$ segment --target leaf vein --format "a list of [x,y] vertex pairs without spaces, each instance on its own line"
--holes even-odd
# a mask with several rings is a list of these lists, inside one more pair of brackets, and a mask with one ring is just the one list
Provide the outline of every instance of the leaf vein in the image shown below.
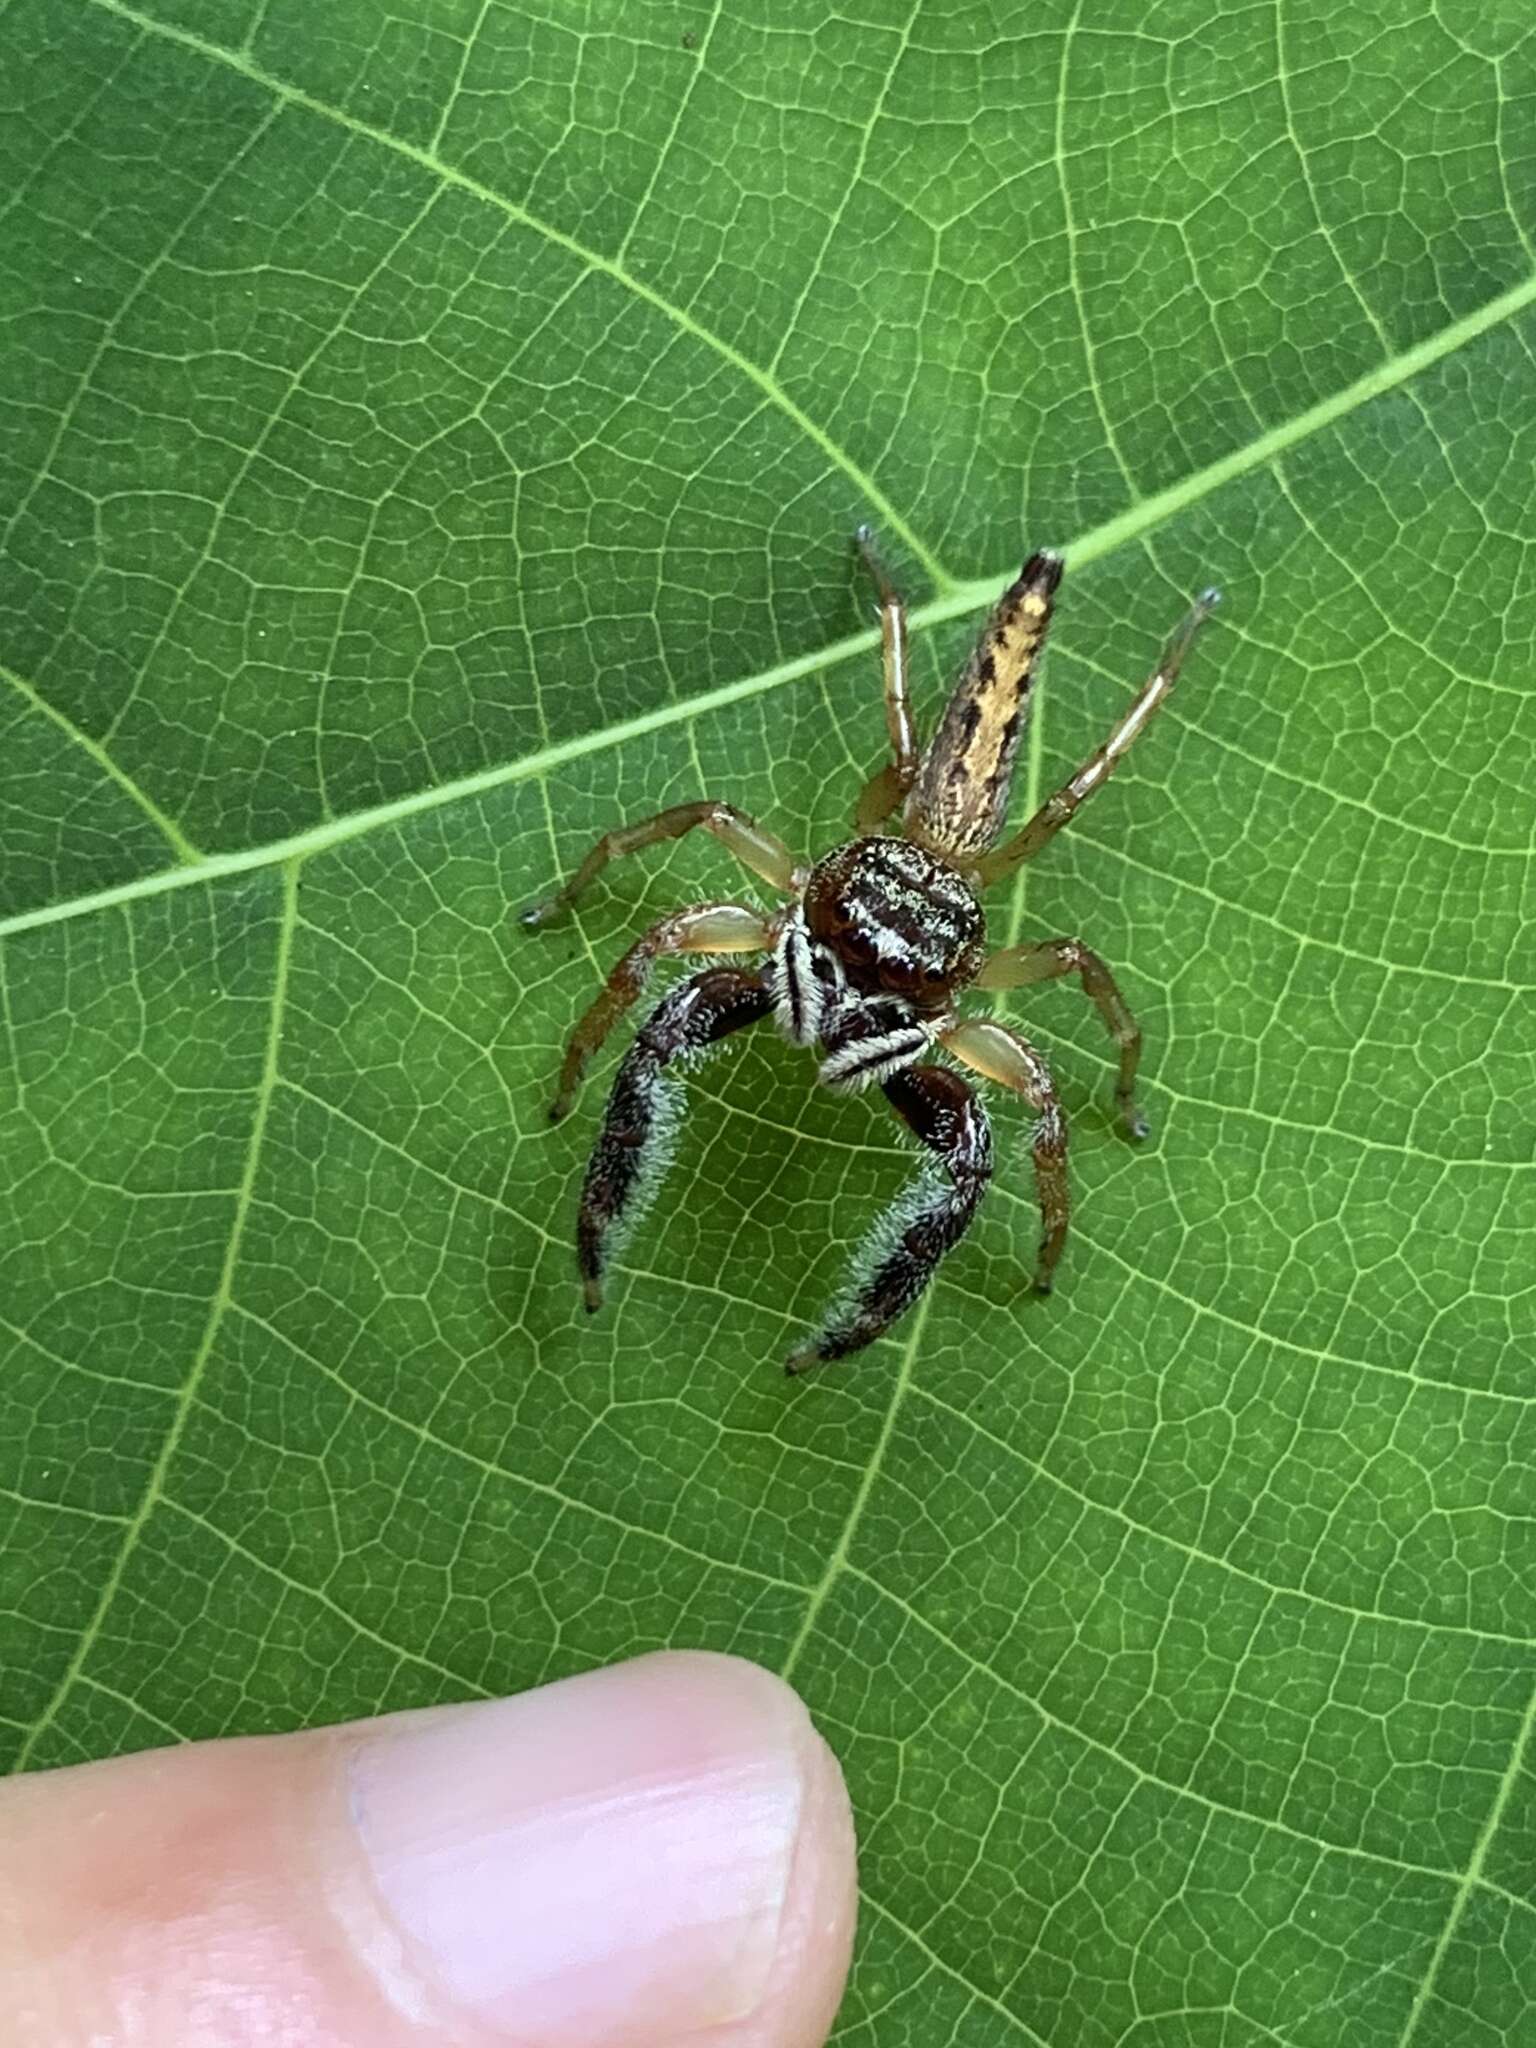
[[1536,1691],[1532,1692],[1507,1768],[1493,1798],[1466,1869],[1462,1875],[1422,1981],[1416,1993],[1401,2039],[1401,2048],[1408,2048],[1417,2034],[1442,1965],[1463,1918],[1470,1899],[1477,1890],[1487,1890],[1508,1903],[1534,1910],[1529,1903],[1483,1877],[1487,1857],[1522,1773],[1536,1726]]
[[179,864],[186,868],[205,858],[178,825],[118,763],[104,744],[93,738],[50,701],[34,685],[0,663],[0,677],[10,684],[34,712],[50,721],[74,745],[84,752],[136,805],[167,841]]
[[1113,1744],[1064,1719],[947,1634],[941,1627],[857,1565],[847,1564],[846,1572],[907,1617],[917,1627],[972,1670],[1062,1734],[1082,1743],[1143,1783],[1208,1812],[1262,1832],[1272,1832],[1296,1841],[1322,1856],[1338,1856],[1463,1887],[1474,1882],[1521,1907],[1536,1920],[1536,1905],[1482,1879],[1444,1867],[1413,1862],[1358,1845],[1316,1836],[1275,1815],[1248,1811],[1146,1768],[1120,1752]]
[[236,72],[288,104],[292,104],[411,160],[444,185],[458,189],[570,254],[592,272],[603,274],[713,353],[754,386],[840,471],[878,512],[883,523],[900,536],[939,590],[952,587],[953,579],[877,484],[768,372],[686,310],[606,256],[436,156],[431,150],[393,135],[271,74],[239,51],[142,14],[123,0],[87,0],[87,3]]
[[13,1768],[24,1769],[44,1732],[52,1724],[85,1665],[157,1504],[167,1500],[166,1482],[231,1299],[233,1279],[261,1155],[269,1107],[275,1091],[293,934],[297,916],[297,866],[291,862],[284,870],[282,908],[275,944],[273,996],[263,1066],[255,1097],[244,1171],[235,1200],[225,1255],[200,1344],[176,1397],[174,1409],[136,1509],[126,1521],[123,1538],[105,1578],[93,1614],[79,1635],[75,1649],[50,1698],[19,1749]]
[[254,1311],[236,1301],[231,1312],[276,1340],[284,1349],[329,1380],[354,1403],[433,1450],[440,1451],[488,1477],[548,1501],[561,1510],[612,1527],[626,1537],[656,1543],[714,1571],[723,1571],[803,1598],[812,1590],[803,1584],[752,1566],[697,1550],[666,1531],[634,1523],[543,1480],[479,1454],[437,1433],[426,1424],[403,1416],[350,1381],[341,1370],[299,1346],[291,1336]]
[[1523,1649],[1536,1647],[1536,1639],[1465,1624],[1427,1620],[1417,1615],[1353,1606],[1306,1589],[1279,1584],[1222,1556],[1134,1518],[1116,1503],[1086,1493],[1027,1453],[998,1437],[975,1417],[922,1386],[914,1388],[914,1398],[925,1400],[945,1415],[966,1426],[988,1444],[1084,1508],[1109,1516],[1131,1533],[1176,1552],[1192,1563],[1206,1566],[1251,1585],[1275,1599],[1294,1601],[1340,1615],[1350,1622],[1384,1623],[1436,1635],[1467,1635],[1478,1641],[1499,1642]]

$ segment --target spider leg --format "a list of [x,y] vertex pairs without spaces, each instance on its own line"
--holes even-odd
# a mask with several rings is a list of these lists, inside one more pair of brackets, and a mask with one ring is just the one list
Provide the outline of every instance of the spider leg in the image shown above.
[[667,955],[771,950],[774,943],[774,929],[760,913],[745,906],[713,902],[682,909],[657,922],[618,960],[601,990],[573,1029],[564,1058],[557,1093],[549,1112],[551,1122],[558,1122],[568,1113],[587,1066],[622,1015],[642,995],[657,959]]
[[861,836],[871,832],[902,803],[918,771],[919,752],[909,693],[907,610],[879,555],[870,526],[859,527],[854,540],[877,590],[881,623],[885,715],[893,759],[874,775],[862,791],[855,814],[855,828]]
[[1031,985],[1073,973],[1080,974],[1083,990],[1095,1006],[1119,1049],[1119,1068],[1115,1096],[1117,1109],[1128,1134],[1137,1140],[1148,1136],[1148,1120],[1135,1101],[1134,1083],[1142,1048],[1142,1034],[1105,961],[1075,938],[1060,938],[998,950],[984,965],[974,985],[979,988],[1008,989]]
[[742,864],[784,893],[792,893],[802,885],[808,871],[798,867],[790,852],[779,839],[745,813],[728,804],[708,799],[672,807],[632,824],[605,832],[568,880],[553,893],[522,910],[519,921],[530,928],[541,926],[570,905],[592,882],[609,861],[658,842],[679,837],[700,826],[718,839]]
[[1053,1273],[1066,1238],[1071,1197],[1066,1169],[1067,1126],[1047,1064],[1038,1051],[1019,1035],[990,1020],[965,1019],[943,1034],[940,1041],[959,1061],[1023,1096],[1038,1116],[1031,1141],[1042,1227],[1034,1284],[1038,1293],[1050,1293]]
[[1046,800],[1015,837],[1002,846],[981,856],[976,863],[982,886],[991,884],[1034,857],[1072,817],[1083,801],[1101,787],[1173,687],[1194,636],[1219,601],[1219,592],[1210,588],[1197,599],[1167,643],[1157,665],[1128,710],[1102,746],[1067,781]]
[[772,999],[766,974],[728,966],[706,969],[667,994],[637,1034],[618,1070],[584,1179],[577,1222],[577,1258],[588,1312],[601,1306],[603,1274],[623,1234],[638,1220],[666,1168],[683,1109],[682,1089],[670,1067],[702,1052],[707,1046],[771,1013]]
[[947,1068],[913,1064],[881,1083],[888,1099],[943,1171],[926,1170],[876,1222],[856,1257],[851,1292],[833,1310],[820,1335],[786,1360],[785,1372],[795,1376],[818,1362],[844,1357],[867,1346],[918,1300],[944,1255],[960,1240],[970,1223],[992,1174],[992,1140],[985,1110],[969,1085]]

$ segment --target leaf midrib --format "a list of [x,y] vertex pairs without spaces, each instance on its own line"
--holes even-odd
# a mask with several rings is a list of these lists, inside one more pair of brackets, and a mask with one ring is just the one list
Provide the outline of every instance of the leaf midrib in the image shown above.
[[[181,887],[199,885],[304,857],[410,817],[482,794],[799,680],[873,648],[879,635],[865,630],[734,681],[433,787],[421,789],[253,848],[181,860],[174,867],[0,919],[0,937]],[[407,158],[612,278],[745,375],[844,473],[926,569],[940,594],[911,613],[917,631],[978,611],[993,598],[1003,571],[962,582],[954,579],[861,467],[771,377],[721,337],[623,267],[422,148],[361,120],[257,67],[243,54],[144,15],[121,0],[85,0],[87,4],[237,73],[280,98]],[[1070,566],[1081,567],[1113,551],[1419,374],[1536,302],[1535,273],[1485,303],[1225,456],[1148,496],[1062,546]],[[161,828],[179,854],[187,844],[168,814],[90,737],[54,712],[31,683],[14,675],[9,680],[44,709]]]

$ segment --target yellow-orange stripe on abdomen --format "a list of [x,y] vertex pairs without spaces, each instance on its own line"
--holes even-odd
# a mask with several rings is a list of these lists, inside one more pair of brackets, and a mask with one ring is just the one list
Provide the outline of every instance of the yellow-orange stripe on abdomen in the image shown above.
[[1038,659],[1050,623],[1053,594],[1063,572],[1060,557],[1044,552],[1030,558],[1017,580],[1002,595],[952,693],[938,727],[923,754],[917,778],[904,808],[904,823],[912,836],[942,856],[974,857],[995,843],[1006,820],[1012,776]]

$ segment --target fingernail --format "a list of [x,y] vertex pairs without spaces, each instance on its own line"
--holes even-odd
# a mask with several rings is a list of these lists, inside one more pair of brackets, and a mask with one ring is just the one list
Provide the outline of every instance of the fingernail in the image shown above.
[[753,2013],[764,1997],[775,1954],[816,1737],[794,1693],[771,1675],[734,1658],[672,1653],[640,1659],[501,1701],[445,1710],[361,1743],[352,1760],[351,1811],[379,1893],[429,1979],[465,2015],[524,2044],[581,2043],[590,2048],[651,2048]]

